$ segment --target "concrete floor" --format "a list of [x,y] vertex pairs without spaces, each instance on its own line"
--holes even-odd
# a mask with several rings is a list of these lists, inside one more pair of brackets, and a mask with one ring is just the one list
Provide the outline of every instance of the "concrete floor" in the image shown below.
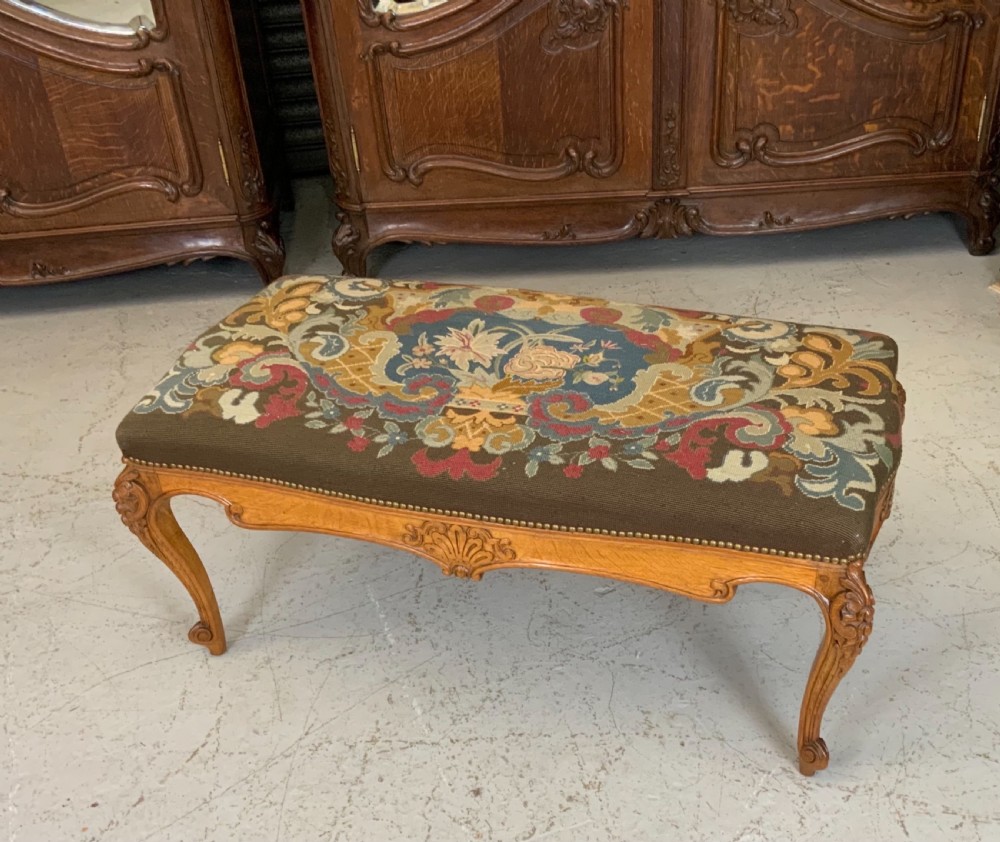
[[[794,738],[800,696],[820,632],[819,614],[807,596],[772,587],[745,587],[728,606],[709,606],[649,589],[565,574],[510,571],[473,583],[443,578],[434,566],[398,551],[315,535],[247,532],[234,528],[211,503],[182,499],[176,508],[212,574],[232,645],[217,659],[185,639],[195,613],[180,585],[119,523],[109,496],[118,467],[113,426],[196,333],[258,289],[257,277],[243,264],[221,261],[59,286],[1,290],[0,629],[4,639],[1,838],[15,842],[185,842],[471,840],[772,842],[861,838],[878,841],[1000,840],[1000,296],[989,291],[1000,257],[968,257],[950,218],[932,217],[810,234],[736,240],[697,239],[565,249],[413,246],[383,255],[382,276],[512,284],[703,309],[878,329],[899,339],[909,410],[896,506],[867,568],[879,604],[873,639],[831,703],[823,731],[833,754],[831,769],[808,780],[796,772]],[[304,182],[296,216],[286,221],[290,271],[335,272],[322,182]]]

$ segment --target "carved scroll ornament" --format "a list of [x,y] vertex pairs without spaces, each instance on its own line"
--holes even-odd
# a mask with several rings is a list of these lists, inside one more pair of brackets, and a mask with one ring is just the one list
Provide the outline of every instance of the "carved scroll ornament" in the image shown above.
[[852,562],[847,568],[839,581],[843,589],[830,600],[830,615],[833,628],[833,644],[840,654],[838,662],[838,671],[842,676],[847,671],[868,640],[872,631],[875,601],[871,590],[867,584],[863,574],[861,562]]
[[637,213],[634,219],[635,226],[638,230],[638,236],[643,239],[651,238],[666,239],[692,236],[704,227],[698,208],[682,204],[676,199],[665,199],[656,202],[646,209]]
[[142,483],[140,473],[133,468],[126,468],[117,479],[113,492],[113,500],[123,523],[146,547],[155,552],[147,524],[147,515],[150,503],[150,495]]
[[611,19],[627,4],[626,0],[552,0],[549,10],[549,24],[543,32],[541,38],[543,49],[550,53],[557,53],[564,49],[582,50],[592,48],[599,42]]
[[663,117],[661,135],[662,147],[660,156],[659,181],[660,185],[668,187],[675,185],[680,181],[681,173],[678,128],[678,118],[676,110],[670,108]]
[[798,18],[790,8],[790,0],[725,0],[726,9],[734,23],[757,35],[781,34],[788,35],[798,27]]

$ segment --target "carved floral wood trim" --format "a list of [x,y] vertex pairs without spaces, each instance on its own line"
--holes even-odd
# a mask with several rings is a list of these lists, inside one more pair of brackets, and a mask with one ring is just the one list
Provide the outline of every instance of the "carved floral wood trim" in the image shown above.
[[440,566],[445,575],[480,580],[486,570],[498,563],[510,563],[517,559],[517,552],[508,539],[496,537],[488,528],[433,521],[426,521],[407,526],[402,538],[403,543],[431,559]]
[[597,44],[611,21],[627,4],[627,0],[551,0],[549,7],[549,23],[541,37],[542,48],[547,52],[555,54],[564,49],[589,49]]
[[995,232],[1000,222],[1000,96],[994,104],[993,127],[991,138],[983,164],[983,171],[976,180],[970,201],[970,250],[976,254],[989,254],[995,247]]
[[648,209],[638,212],[633,221],[637,236],[644,239],[648,238],[669,239],[692,236],[697,232],[704,231],[704,225],[698,208],[686,205],[673,198],[656,201]]
[[724,0],[726,9],[732,21],[754,35],[788,34],[794,31],[798,25],[798,18],[790,7],[790,0]]
[[117,480],[112,494],[116,509],[123,523],[149,550],[156,552],[150,536],[147,521],[147,515],[151,501],[150,496],[142,482],[140,473],[134,468],[126,467]]
[[549,230],[542,233],[541,240],[546,242],[573,241],[578,238],[573,225],[565,222],[561,227],[555,230]]
[[714,114],[715,138],[712,158],[721,167],[738,168],[754,162],[777,167],[823,163],[889,142],[908,146],[914,156],[942,149],[950,143],[956,132],[972,35],[985,21],[964,11],[939,12],[929,16],[906,14],[871,5],[865,0],[810,0],[810,5],[840,21],[870,35],[918,45],[949,38],[950,67],[942,68],[939,104],[933,124],[903,115],[870,119],[818,142],[783,141],[779,127],[765,120],[752,127],[736,126],[734,85],[726,83],[736,72],[742,37],[787,36],[798,26],[798,18],[789,8],[788,0],[728,0],[719,11],[719,42]]
[[243,125],[239,133],[239,148],[241,168],[243,175],[241,184],[243,195],[247,202],[252,204],[264,202],[266,198],[266,187],[251,128]]
[[663,187],[670,187],[676,185],[680,180],[681,176],[680,153],[680,142],[678,128],[678,116],[675,108],[670,108],[663,116],[662,121],[660,159],[660,164],[658,172],[658,184]]
[[29,277],[36,280],[46,280],[64,277],[68,275],[69,271],[65,266],[59,265],[53,265],[40,261],[32,261],[29,270]]
[[348,176],[346,162],[346,156],[340,142],[340,135],[336,121],[327,118],[324,122],[325,137],[328,149],[329,166],[334,180],[334,186],[337,197],[343,199],[347,196]]
[[252,225],[253,235],[246,244],[248,251],[262,266],[262,276],[269,278],[277,278],[281,273],[284,265],[285,255],[284,244],[273,223],[270,219],[262,219]]
[[[41,218],[80,210],[96,202],[140,190],[159,191],[169,202],[176,203],[183,196],[195,196],[202,190],[203,172],[178,67],[166,59],[142,60],[130,65],[105,66],[100,69],[117,79],[114,85],[122,88],[155,89],[164,118],[163,123],[171,132],[171,149],[178,158],[176,172],[134,167],[100,173],[57,190],[32,194],[18,187],[16,183],[0,184],[0,213],[22,218]],[[99,84],[91,78],[72,76],[77,82]],[[7,34],[0,30],[0,38]]]
[[362,246],[362,241],[366,239],[363,217],[344,211],[338,211],[336,217],[339,224],[334,233],[332,241],[332,249],[348,275],[364,276],[366,272],[367,257],[370,246]]
[[[563,48],[580,49],[603,49],[605,59],[601,82],[606,93],[601,98],[611,106],[606,121],[609,136],[602,138],[567,137],[561,147],[547,156],[551,163],[538,166],[528,166],[495,161],[473,153],[441,153],[425,152],[412,160],[402,162],[394,150],[390,116],[387,110],[388,90],[385,79],[385,61],[419,55],[455,41],[496,21],[502,13],[518,5],[516,0],[511,3],[499,3],[482,16],[448,33],[405,45],[397,41],[373,43],[366,54],[380,162],[384,175],[394,182],[405,182],[419,188],[429,172],[437,169],[451,169],[471,171],[522,182],[544,182],[557,180],[581,173],[594,178],[608,178],[620,169],[624,153],[624,29],[621,17],[626,4],[617,0],[602,0],[601,13],[594,19],[602,25],[592,33],[587,31],[589,17],[572,18],[576,23],[575,30],[568,22],[564,33],[567,37],[548,45],[543,34],[543,49],[556,53]],[[566,0],[552,0],[550,10],[563,4]],[[533,11],[525,5],[517,14],[525,15]],[[582,38],[573,42],[570,29]],[[587,5],[597,0],[579,0]]]

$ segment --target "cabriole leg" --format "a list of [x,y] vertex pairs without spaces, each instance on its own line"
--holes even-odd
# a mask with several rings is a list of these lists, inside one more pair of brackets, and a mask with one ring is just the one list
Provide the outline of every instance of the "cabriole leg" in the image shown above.
[[851,667],[870,635],[874,611],[874,599],[865,579],[861,562],[855,562],[848,565],[843,574],[819,574],[818,583],[821,592],[814,593],[825,615],[826,630],[810,674],[802,704],[798,740],[800,771],[808,777],[828,766],[829,752],[820,732],[822,718],[828,703],[840,681]]
[[227,647],[224,629],[213,588],[201,560],[175,519],[170,507],[170,498],[161,494],[159,485],[153,472],[141,472],[130,465],[121,473],[116,482],[113,496],[122,521],[140,540],[143,544],[171,569],[187,590],[196,605],[200,619],[189,631],[189,640],[205,647],[214,655],[223,655]]

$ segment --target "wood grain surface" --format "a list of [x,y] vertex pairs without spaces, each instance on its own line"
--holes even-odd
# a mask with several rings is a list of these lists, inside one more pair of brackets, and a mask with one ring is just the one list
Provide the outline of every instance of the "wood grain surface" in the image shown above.
[[341,217],[333,248],[349,271],[363,275],[371,248],[388,241],[577,244],[644,236],[635,215],[679,203],[690,208],[697,225],[657,227],[656,236],[740,235],[820,228],[863,220],[947,210],[966,219],[968,247],[976,255],[991,251],[1000,214],[1000,154],[997,149],[1000,9],[999,0],[676,0],[451,0],[423,11],[375,13],[369,1],[303,0]]
[[[226,649],[226,637],[217,601],[204,565],[170,512],[170,499],[180,495],[198,495],[219,502],[232,523],[248,529],[306,531],[371,541],[415,553],[437,564],[445,575],[478,580],[487,572],[507,568],[526,568],[587,574],[654,587],[711,603],[729,602],[742,584],[764,582],[785,585],[814,597],[822,612],[825,631],[803,696],[798,739],[800,770],[807,776],[828,766],[829,753],[820,733],[822,717],[831,696],[869,637],[875,601],[864,579],[863,561],[836,564],[675,542],[565,532],[554,529],[517,527],[481,520],[414,511],[388,504],[364,503],[251,478],[127,462],[115,485],[114,498],[119,513],[130,530],[173,571],[194,600],[200,618],[189,632],[190,639],[220,656]],[[879,521],[871,538],[872,543],[891,506],[891,487],[882,496]]]
[[[135,30],[98,31],[0,2],[0,110],[10,118],[0,121],[0,285],[69,280],[149,265],[225,255],[250,260],[266,280],[278,276],[283,266],[283,254],[265,171],[270,154],[261,154],[252,118],[265,122],[267,90],[253,69],[254,0],[232,4],[211,0],[154,1],[155,25],[137,23]],[[246,70],[241,64],[237,41],[251,60]],[[255,81],[249,92],[244,80]]]

